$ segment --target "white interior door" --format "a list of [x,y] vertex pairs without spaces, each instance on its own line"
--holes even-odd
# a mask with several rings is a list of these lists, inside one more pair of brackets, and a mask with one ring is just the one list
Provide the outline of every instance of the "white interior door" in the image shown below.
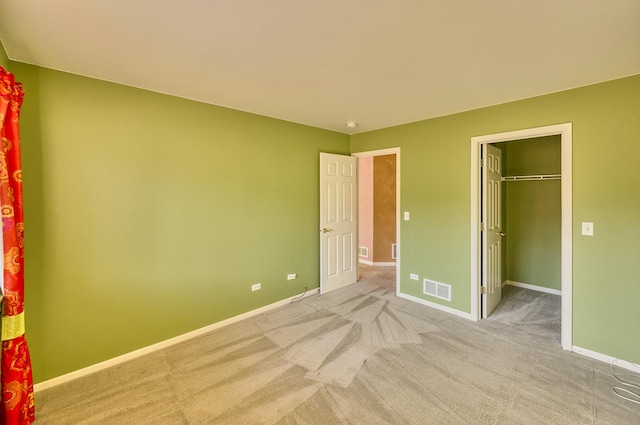
[[321,265],[320,282],[321,293],[325,293],[356,282],[357,276],[357,157],[320,153],[320,261]]
[[492,145],[486,144],[483,159],[483,214],[482,249],[483,269],[482,284],[483,288],[482,305],[482,317],[486,319],[501,301],[502,268],[501,259],[502,244],[501,213],[501,151]]

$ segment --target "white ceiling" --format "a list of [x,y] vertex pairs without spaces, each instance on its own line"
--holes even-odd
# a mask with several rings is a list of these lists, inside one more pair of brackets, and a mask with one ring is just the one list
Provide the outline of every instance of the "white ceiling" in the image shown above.
[[[0,38],[10,59],[336,131],[348,133],[367,131],[610,80],[640,73],[640,0],[273,0],[28,0],[0,0]],[[346,121],[356,121],[359,125],[354,131],[345,127]]]

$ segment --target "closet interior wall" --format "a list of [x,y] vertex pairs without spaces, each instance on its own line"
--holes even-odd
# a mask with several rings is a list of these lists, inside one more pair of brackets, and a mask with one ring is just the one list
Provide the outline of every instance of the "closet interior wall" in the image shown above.
[[559,135],[539,138],[511,141],[494,145],[502,150],[503,166],[502,199],[502,227],[505,233],[502,256],[502,275],[505,283],[522,283],[552,290],[561,291],[561,143]]

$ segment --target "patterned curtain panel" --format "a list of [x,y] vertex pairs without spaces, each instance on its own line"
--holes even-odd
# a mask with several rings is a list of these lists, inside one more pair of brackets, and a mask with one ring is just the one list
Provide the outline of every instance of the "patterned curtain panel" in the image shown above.
[[0,424],[31,424],[34,420],[34,397],[31,364],[30,357],[25,337],[24,306],[24,232],[21,163],[18,124],[20,110],[24,94],[20,83],[16,83],[13,75],[0,67],[0,133],[2,143],[0,147],[0,200],[2,216],[2,229],[4,261],[4,294],[1,335],[2,343],[1,366],[1,380],[3,409],[0,409]]

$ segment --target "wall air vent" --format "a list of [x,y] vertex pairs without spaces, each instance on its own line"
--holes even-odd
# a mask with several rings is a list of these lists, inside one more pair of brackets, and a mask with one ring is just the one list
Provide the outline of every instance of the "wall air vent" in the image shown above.
[[393,243],[395,244],[392,244],[392,248],[391,253],[392,259],[397,259],[397,244]]
[[362,257],[367,257],[369,256],[369,252],[368,247],[360,246],[359,246],[359,256]]
[[449,301],[451,301],[451,286],[446,284],[426,279],[423,280],[424,286],[423,290],[424,294]]

